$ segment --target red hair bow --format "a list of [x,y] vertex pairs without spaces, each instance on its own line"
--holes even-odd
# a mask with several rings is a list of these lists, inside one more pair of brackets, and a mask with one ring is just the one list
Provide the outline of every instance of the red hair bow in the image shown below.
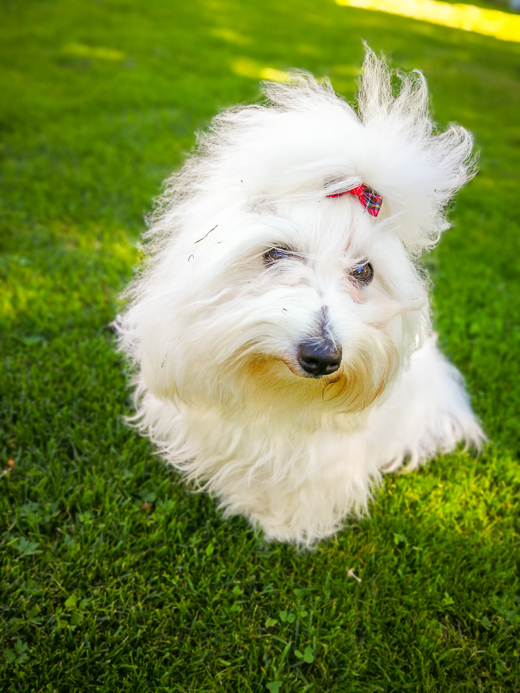
[[372,189],[365,185],[363,184],[349,190],[327,195],[326,198],[336,198],[347,194],[351,194],[357,196],[363,206],[371,216],[377,217],[382,204],[383,198]]

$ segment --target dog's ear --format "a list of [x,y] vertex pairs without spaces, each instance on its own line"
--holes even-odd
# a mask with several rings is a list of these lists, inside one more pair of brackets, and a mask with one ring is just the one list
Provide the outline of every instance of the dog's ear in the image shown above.
[[435,244],[443,230],[450,227],[445,215],[447,204],[453,196],[476,172],[476,158],[472,156],[473,139],[470,133],[462,127],[453,124],[444,132],[438,132],[430,116],[428,106],[428,90],[424,76],[418,70],[406,75],[391,72],[384,61],[380,59],[367,47],[358,97],[358,113],[366,133],[370,160],[367,167],[369,184],[384,197],[386,210],[396,217],[396,231],[411,254],[416,255]]

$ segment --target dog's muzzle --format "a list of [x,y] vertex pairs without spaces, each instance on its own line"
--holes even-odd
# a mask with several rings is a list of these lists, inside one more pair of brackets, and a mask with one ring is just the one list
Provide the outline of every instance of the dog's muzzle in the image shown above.
[[302,369],[311,376],[317,378],[332,374],[337,371],[340,367],[342,355],[342,349],[327,335],[321,335],[301,343],[298,348],[298,361]]

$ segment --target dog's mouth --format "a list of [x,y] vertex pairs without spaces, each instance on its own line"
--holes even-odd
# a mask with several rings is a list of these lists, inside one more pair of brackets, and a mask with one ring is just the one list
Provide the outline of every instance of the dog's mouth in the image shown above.
[[[390,353],[380,361],[364,362],[354,359],[351,364],[343,359],[337,364],[337,369],[330,373],[322,373],[316,374],[307,372],[302,366],[299,359],[284,357],[275,360],[283,363],[289,371],[301,381],[307,382],[309,386],[322,401],[327,401],[335,399],[344,400],[355,409],[360,410],[365,408],[374,402],[385,389],[386,385],[392,378],[395,362]],[[317,383],[313,388],[312,382]]]
[[301,378],[315,380],[319,381],[325,385],[332,384],[341,380],[343,376],[343,370],[341,366],[332,373],[314,374],[305,371],[300,365],[300,364],[286,358],[280,358],[279,360],[284,363],[293,374]]
[[331,407],[336,411],[343,413],[352,413],[361,411],[372,404],[381,394],[391,380],[397,364],[396,355],[389,349],[380,351],[379,358],[367,358],[366,354],[346,354],[352,357],[345,359],[345,353],[335,372],[317,375],[306,372],[296,357],[292,355],[279,356],[258,354],[244,364],[247,373],[248,393],[254,388],[254,400],[259,407],[262,401],[265,407],[276,409],[281,415],[296,408],[303,412],[314,405],[320,405],[321,411],[326,411],[322,407],[326,404],[326,410],[331,412]]
[[[341,365],[339,369],[331,374],[326,374],[319,376],[309,374],[305,372],[297,365],[287,359],[281,358],[281,360],[293,374],[302,379],[314,381],[320,388],[322,401],[326,401],[339,398],[345,393],[356,379],[353,379],[351,374]],[[382,377],[377,385],[374,383],[371,394],[369,388],[366,393],[368,396],[365,400],[361,410],[374,402],[384,389],[387,383],[386,377]]]

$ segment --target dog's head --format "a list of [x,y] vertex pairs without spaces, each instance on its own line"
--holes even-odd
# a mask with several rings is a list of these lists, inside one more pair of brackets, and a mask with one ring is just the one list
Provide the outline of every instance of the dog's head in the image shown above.
[[122,321],[122,344],[139,364],[147,387],[160,397],[177,398],[200,405],[218,403],[260,416],[270,413],[283,420],[285,414],[316,420],[322,412],[357,412],[372,404],[430,331],[426,286],[413,261],[421,251],[433,245],[447,225],[444,213],[447,202],[472,174],[471,135],[455,125],[438,135],[428,114],[426,84],[420,72],[402,78],[399,94],[393,95],[390,74],[384,63],[368,51],[356,111],[335,94],[328,83],[318,83],[308,75],[297,75],[288,83],[266,85],[268,104],[231,109],[216,117],[208,134],[200,137],[199,150],[171,180],[150,228],[150,263],[131,288],[132,302]]

